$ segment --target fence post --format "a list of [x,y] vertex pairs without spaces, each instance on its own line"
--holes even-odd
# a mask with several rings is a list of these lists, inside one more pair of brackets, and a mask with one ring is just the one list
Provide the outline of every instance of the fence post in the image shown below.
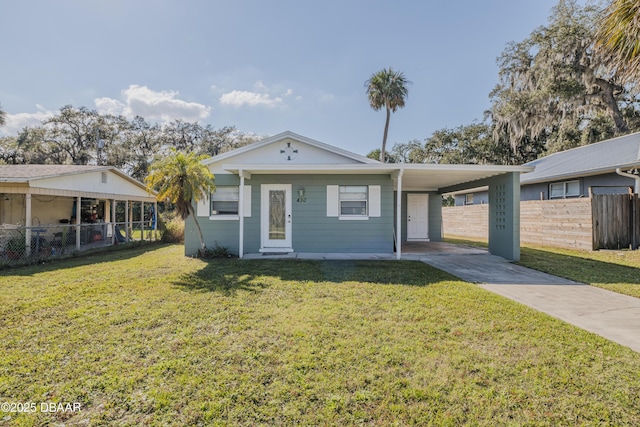
[[32,215],[32,206],[31,193],[26,193],[25,196],[25,213],[26,217],[25,220],[25,255],[30,257],[31,253],[31,237]]
[[81,211],[82,213],[81,201],[82,197],[78,195],[76,202],[77,203],[76,216],[76,250],[80,251],[81,239]]
[[115,231],[116,221],[116,203],[117,203],[116,199],[112,199],[111,204],[111,216],[110,220],[111,224],[111,244],[114,245],[115,243],[115,235],[116,229]]

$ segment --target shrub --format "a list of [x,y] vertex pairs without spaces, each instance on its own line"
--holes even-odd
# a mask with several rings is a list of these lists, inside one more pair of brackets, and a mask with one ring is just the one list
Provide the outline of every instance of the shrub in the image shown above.
[[165,243],[180,243],[184,242],[184,221],[173,212],[162,212],[159,217],[158,227],[162,234],[161,241]]
[[233,256],[228,247],[218,245],[216,241],[213,248],[206,248],[203,250],[199,250],[199,257],[204,259],[217,258],[230,258]]

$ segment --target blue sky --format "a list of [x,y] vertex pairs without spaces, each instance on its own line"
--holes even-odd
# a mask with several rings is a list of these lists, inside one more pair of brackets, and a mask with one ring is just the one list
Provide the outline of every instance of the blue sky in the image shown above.
[[180,119],[218,126],[234,125],[241,131],[270,136],[287,130],[364,155],[381,144],[385,112],[370,109],[363,84],[375,72],[390,66],[405,73],[411,83],[406,107],[392,114],[388,144],[428,138],[435,130],[469,124],[481,119],[489,104],[488,94],[498,81],[496,59],[509,41],[523,40],[534,28],[545,24],[556,0],[417,1],[335,0],[311,1],[217,0],[23,0],[3,2],[0,18],[1,64],[0,101],[9,119],[0,134],[13,135],[24,126],[38,122],[67,104],[132,116],[138,114],[153,122]]

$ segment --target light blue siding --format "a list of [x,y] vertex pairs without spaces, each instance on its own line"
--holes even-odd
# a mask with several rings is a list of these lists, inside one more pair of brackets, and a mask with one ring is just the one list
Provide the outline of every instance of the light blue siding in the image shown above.
[[[245,185],[252,185],[251,217],[244,217],[244,253],[258,253],[260,246],[261,184],[292,184],[292,246],[294,251],[315,253],[326,252],[343,252],[347,253],[362,252],[376,252],[389,253],[393,252],[393,221],[394,213],[393,180],[387,175],[252,175],[251,179],[245,180]],[[327,185],[381,185],[381,217],[371,217],[366,220],[347,221],[334,217],[327,217]],[[198,217],[208,247],[213,247],[214,243],[228,247],[234,254],[238,254],[239,221],[214,221],[204,217]],[[192,220],[188,220],[185,235],[185,252],[189,255],[197,253],[198,239]],[[219,175],[215,177],[217,185],[234,185],[239,183],[239,178],[234,176],[236,182],[230,182],[229,176]],[[297,192],[302,187],[305,191],[305,201],[298,201]]]
[[[202,230],[206,247],[210,248],[214,248],[216,244],[226,247],[234,254],[238,254],[239,242],[239,224],[238,220],[227,220],[223,221],[217,220],[211,220],[207,217],[198,217],[198,222]],[[185,254],[190,255],[194,255],[197,253],[200,243],[193,218],[190,216],[185,222]],[[238,176],[229,174],[219,174],[215,176],[215,182],[217,186],[234,185],[239,185],[240,180]],[[194,203],[194,211],[197,209]]]
[[[435,192],[403,192],[401,203],[401,224],[402,230],[401,241],[407,241],[407,193],[418,194],[429,194],[428,219],[429,237],[430,241],[442,241],[442,196]],[[395,196],[398,192],[394,192],[394,204],[395,202]],[[396,223],[394,218],[394,230]]]
[[429,231],[430,241],[441,242],[443,238],[442,233],[443,228],[442,217],[442,195],[435,193],[430,193],[429,202]]
[[520,259],[520,188],[519,173],[510,173],[494,177],[489,179],[489,249],[491,253],[507,259],[516,261]]

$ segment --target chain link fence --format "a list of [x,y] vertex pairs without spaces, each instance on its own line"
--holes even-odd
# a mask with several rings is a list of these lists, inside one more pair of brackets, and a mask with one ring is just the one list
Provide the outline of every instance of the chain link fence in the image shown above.
[[42,225],[29,227],[5,224],[0,225],[0,267],[15,265],[20,265],[36,261],[42,261],[53,258],[67,256],[83,251],[138,241],[155,241],[159,239],[158,231],[153,229],[149,221],[129,223],[123,222],[116,223],[66,224]]

